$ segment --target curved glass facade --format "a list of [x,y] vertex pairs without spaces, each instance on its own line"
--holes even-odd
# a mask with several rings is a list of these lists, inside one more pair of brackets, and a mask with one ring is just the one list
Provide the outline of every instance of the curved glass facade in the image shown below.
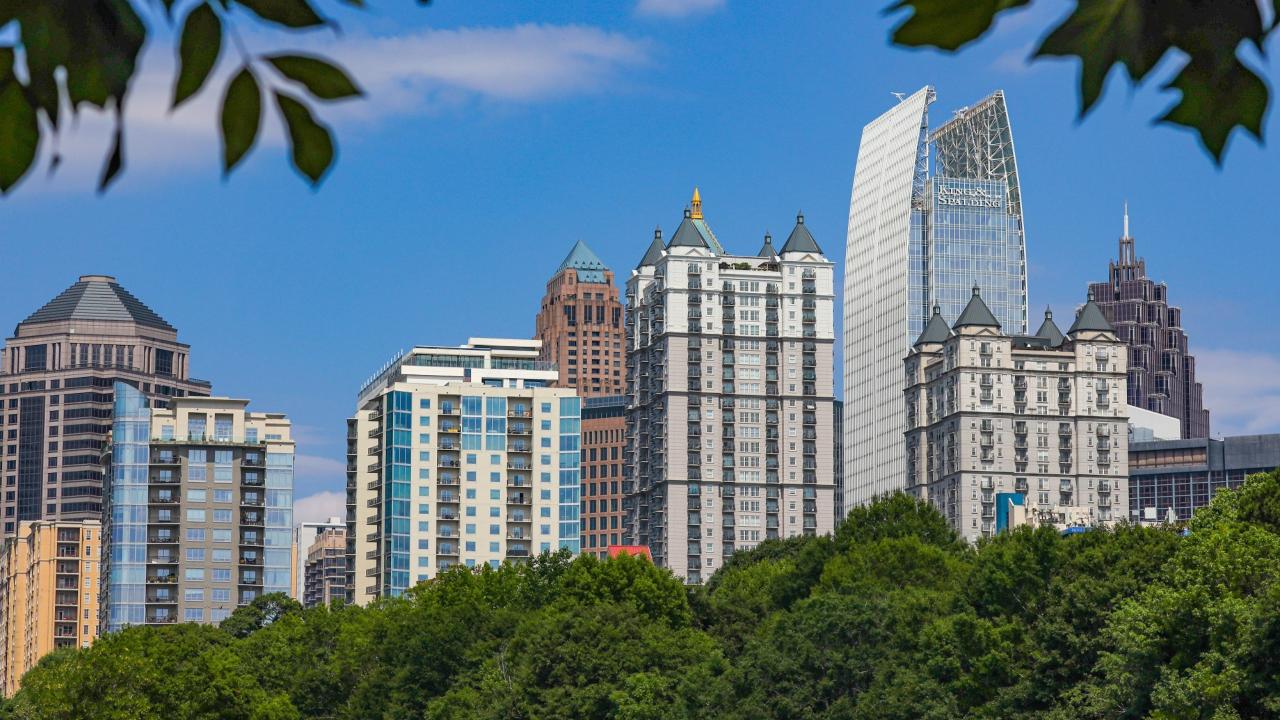
[[1025,334],[1028,328],[1024,224],[1015,154],[1003,92],[996,92],[931,131],[927,111],[936,98],[933,87],[924,87],[863,128],[850,206],[845,268],[844,459],[845,509],[905,486],[903,359],[938,303],[947,322],[953,324],[977,287],[1007,334]]

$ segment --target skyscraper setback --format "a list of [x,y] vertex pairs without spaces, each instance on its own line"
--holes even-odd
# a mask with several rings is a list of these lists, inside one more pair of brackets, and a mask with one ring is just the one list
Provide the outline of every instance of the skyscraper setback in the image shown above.
[[621,395],[625,386],[622,352],[623,329],[622,308],[613,273],[583,241],[578,241],[550,279],[536,319],[536,338],[542,341],[541,359],[555,364],[559,374],[558,386],[576,388],[580,397],[614,396]]
[[0,431],[5,439],[0,447],[5,487],[3,537],[14,537],[20,522],[38,520],[96,520],[102,517],[103,474],[100,465],[100,452],[110,435],[114,381],[120,380],[138,389],[154,407],[165,407],[172,398],[209,395],[210,383],[189,376],[189,346],[179,342],[176,329],[107,275],[86,275],[20,323],[0,354]]
[[536,319],[536,336],[541,342],[541,358],[558,369],[558,386],[573,388],[584,401],[582,409],[581,482],[581,549],[605,558],[609,544],[617,544],[621,533],[621,468],[625,439],[625,408],[623,358],[624,336],[621,304],[613,273],[582,240],[577,241],[550,279]]
[[936,98],[933,87],[924,87],[863,128],[850,206],[845,270],[844,457],[845,511],[880,494],[905,488],[903,382],[901,360],[937,306],[945,321],[955,322],[977,287],[1005,333],[1025,334],[1027,326],[1027,294],[1024,229],[1020,185],[1009,117],[1003,93],[998,91],[931,130],[927,111]]
[[1155,282],[1147,276],[1145,260],[1136,255],[1135,241],[1129,231],[1129,216],[1126,204],[1123,233],[1119,241],[1119,258],[1109,264],[1108,281],[1090,284],[1089,289],[1106,318],[1115,326],[1119,339],[1128,346],[1129,361],[1128,380],[1128,404],[1178,418],[1183,439],[1209,437],[1209,412],[1203,406],[1203,388],[1197,380],[1195,359],[1189,352],[1188,338],[1182,327],[1180,308],[1169,304],[1167,284]]

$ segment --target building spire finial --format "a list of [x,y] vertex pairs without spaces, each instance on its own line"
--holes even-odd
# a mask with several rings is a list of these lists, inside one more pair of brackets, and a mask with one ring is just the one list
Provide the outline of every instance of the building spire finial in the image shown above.
[[702,206],[699,189],[695,185],[691,201],[691,219],[703,219]]
[[1129,226],[1129,217],[1127,199],[1124,203],[1123,234],[1123,236],[1127,238],[1130,237]]

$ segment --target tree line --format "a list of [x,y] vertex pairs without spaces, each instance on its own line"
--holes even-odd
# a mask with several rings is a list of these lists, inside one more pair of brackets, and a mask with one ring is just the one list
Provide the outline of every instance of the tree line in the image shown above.
[[833,535],[772,541],[736,555],[703,586],[690,589],[645,559],[625,556],[605,561],[560,553],[494,569],[454,569],[398,598],[378,600],[367,607],[336,605],[305,610],[283,595],[261,597],[216,627],[196,624],[132,628],[102,637],[89,649],[57,650],[26,675],[20,692],[0,708],[0,718],[170,720],[177,718],[234,720],[483,718],[665,720],[676,718],[782,719],[1105,718],[1264,718],[1280,714],[1280,479],[1279,471],[1253,477],[1239,490],[1222,492],[1184,528],[1119,526],[1064,537],[1049,528],[1020,528],[971,547],[928,505],[898,494],[854,510]]

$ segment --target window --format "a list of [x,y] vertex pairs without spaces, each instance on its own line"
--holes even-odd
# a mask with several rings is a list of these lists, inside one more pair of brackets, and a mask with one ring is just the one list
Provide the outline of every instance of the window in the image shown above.
[[203,581],[205,576],[203,568],[187,568],[184,572],[184,579],[188,581]]
[[204,613],[202,608],[186,608],[184,611],[184,622],[203,622]]
[[213,541],[216,543],[231,543],[231,529],[213,529]]
[[205,538],[205,530],[202,528],[187,528],[186,533],[186,539],[190,542],[204,542]]
[[[213,568],[211,574],[213,582],[230,582],[231,578],[231,570],[228,568]],[[219,599],[218,591],[216,588],[213,592],[213,597],[215,601]]]
[[206,491],[202,489],[189,489],[187,492],[187,500],[191,502],[206,502]]
[[205,549],[201,547],[197,547],[195,548],[187,548],[185,552],[185,559],[190,562],[203,562],[205,559]]
[[[214,602],[230,602],[230,590],[225,588],[212,588],[210,594],[210,599]],[[218,570],[214,570],[214,581],[218,580]]]
[[228,509],[215,509],[213,512],[213,520],[217,523],[232,523],[232,510]]
[[203,602],[204,598],[204,588],[188,588],[184,590],[184,600],[188,602]]
[[185,512],[187,522],[205,522],[206,518],[206,512],[202,509],[187,509]]
[[214,502],[229,503],[233,501],[233,492],[230,490],[223,490],[219,489],[214,491]]

